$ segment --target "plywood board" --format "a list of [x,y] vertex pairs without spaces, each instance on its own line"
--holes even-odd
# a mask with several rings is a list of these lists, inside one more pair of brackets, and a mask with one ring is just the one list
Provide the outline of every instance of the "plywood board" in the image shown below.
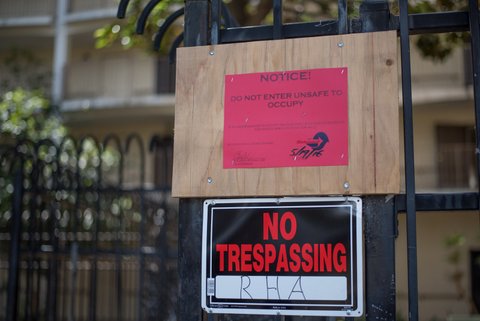
[[[267,41],[211,46],[180,48],[177,54],[177,70],[174,143],[173,193],[174,197],[213,197],[327,195],[394,194],[400,192],[398,83],[397,72],[397,39],[395,31],[373,33]],[[339,166],[323,166],[260,168],[224,168],[223,159],[225,75],[344,67],[348,68],[348,164]]]

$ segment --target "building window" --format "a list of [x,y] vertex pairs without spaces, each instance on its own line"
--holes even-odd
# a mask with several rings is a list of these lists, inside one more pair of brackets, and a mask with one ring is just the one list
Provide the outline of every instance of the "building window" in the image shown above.
[[459,126],[441,125],[436,128],[438,159],[438,186],[442,188],[474,189],[477,185],[475,151],[475,134],[473,126]]

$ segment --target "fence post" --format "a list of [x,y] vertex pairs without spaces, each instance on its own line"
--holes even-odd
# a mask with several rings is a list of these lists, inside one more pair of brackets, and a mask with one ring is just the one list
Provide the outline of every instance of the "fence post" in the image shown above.
[[[395,254],[395,238],[397,233],[395,204],[394,197],[384,196],[368,196],[364,198],[364,226],[365,248],[365,290],[366,295],[365,302],[366,321],[387,320],[396,320],[396,303]],[[391,22],[389,4],[387,0],[364,0],[360,6],[360,16],[362,24],[361,32],[368,32],[388,30]]]
[[[178,305],[178,317],[179,321],[197,321],[202,320],[202,311],[200,307],[201,266],[202,200],[198,199],[181,199],[179,204],[178,233],[179,240],[178,259],[179,288]],[[186,0],[185,5],[185,23],[184,32],[185,36],[184,41],[184,46],[198,46],[207,44],[209,36],[209,22],[210,2],[207,0]]]
[[202,230],[202,201],[198,199],[181,199],[180,203],[178,228],[179,230],[179,245],[178,262],[179,284],[178,307],[178,317],[179,321],[197,321],[202,320],[202,311],[200,307],[201,281],[201,248],[202,240],[201,236]]
[[10,234],[11,232],[11,237],[9,257],[8,275],[7,296],[6,317],[6,321],[13,321],[17,319],[17,304],[18,282],[19,260],[21,225],[22,204],[23,196],[23,170],[24,166],[22,157],[20,157],[19,166],[15,172],[14,179],[14,190],[12,200],[12,210],[13,208]]
[[395,298],[395,252],[396,222],[396,215],[393,197],[385,196],[368,196],[363,199],[364,213],[365,262],[366,288],[366,321],[389,320],[395,320],[396,307]]
[[362,32],[367,32],[382,31],[389,30],[390,20],[390,15],[389,4],[387,0],[364,0],[360,6],[360,16],[362,23]]

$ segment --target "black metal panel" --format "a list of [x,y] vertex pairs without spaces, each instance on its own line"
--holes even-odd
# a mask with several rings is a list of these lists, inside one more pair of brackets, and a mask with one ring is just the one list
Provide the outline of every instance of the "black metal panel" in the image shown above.
[[380,1],[365,1],[361,3],[360,7],[360,11],[361,31],[364,32],[385,31],[390,29],[390,14],[389,5],[387,1]]
[[187,47],[191,46],[195,46],[206,45],[210,39],[209,38],[210,32],[209,27],[210,5],[209,1],[203,0],[188,0],[185,4],[185,18],[184,39],[184,43]]
[[203,204],[202,200],[196,199],[180,199],[179,224],[179,252],[178,256],[179,292],[178,318],[182,321],[198,321],[202,319],[202,311],[200,307],[201,270],[202,236],[202,220]]
[[363,198],[364,233],[365,237],[365,258],[366,280],[366,316],[367,320],[395,320],[396,303],[395,288],[396,290],[395,271],[395,246],[396,228],[395,224],[396,216],[393,198],[389,198],[384,196],[372,196]]

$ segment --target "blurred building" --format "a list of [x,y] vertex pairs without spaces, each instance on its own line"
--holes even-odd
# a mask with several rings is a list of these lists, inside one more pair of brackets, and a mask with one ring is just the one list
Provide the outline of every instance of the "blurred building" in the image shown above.
[[[159,144],[165,144],[173,135],[174,89],[174,67],[163,57],[158,57],[141,50],[124,50],[118,46],[96,51],[93,34],[95,30],[115,20],[118,2],[114,0],[49,0],[31,1],[1,0],[0,5],[0,87],[33,85],[42,88],[59,110],[70,135],[78,139],[86,135],[95,136],[99,142],[112,133],[109,146],[114,150],[122,149],[120,153],[113,153],[116,170],[104,174],[97,186],[86,186],[84,191],[75,193],[70,190],[70,199],[61,197],[63,192],[49,188],[52,179],[47,178],[36,184],[47,185],[47,190],[41,194],[44,199],[55,200],[33,206],[23,205],[23,229],[20,236],[19,275],[17,306],[18,319],[67,319],[86,320],[94,316],[98,320],[167,320],[174,316],[176,297],[176,213],[178,206],[166,188],[171,184],[167,177],[171,169],[171,147],[149,149],[151,138],[157,136]],[[0,214],[7,218],[0,227],[0,320],[8,314],[7,288],[9,273],[8,253],[11,236],[7,229],[11,211]],[[37,215],[47,220],[39,219],[36,232],[26,229]],[[126,150],[127,137],[133,133],[138,134]],[[123,172],[118,170],[118,155],[123,155]],[[98,161],[101,156],[91,149],[90,159]],[[55,210],[56,232],[49,228]],[[70,174],[62,172],[54,180],[61,181]],[[57,211],[47,204],[57,204],[61,211]],[[27,190],[23,200],[34,194]],[[137,137],[143,142],[143,152],[139,146]],[[78,183],[70,180],[67,189]],[[35,183],[29,178],[26,187]],[[140,177],[144,173],[144,184]]]
[[[478,188],[475,154],[475,123],[470,48],[456,48],[448,58],[441,62],[435,62],[423,58],[414,44],[418,36],[412,36],[412,91],[414,105],[415,171],[417,193],[462,192],[477,192]],[[460,314],[479,313],[472,300],[471,293],[473,285],[470,262],[471,255],[480,249],[480,216],[478,211],[462,212],[417,212],[419,303],[419,312],[422,320],[444,320],[449,316],[454,319]],[[408,319],[407,311],[407,256],[405,215],[399,213],[399,236],[397,240],[396,257],[398,305],[397,309],[404,320]]]
[[[165,57],[158,57],[141,50],[124,50],[120,48],[110,48],[96,51],[93,33],[96,29],[116,20],[117,0],[90,1],[76,0],[67,0],[13,1],[7,0],[0,3],[0,81],[7,81],[9,77],[15,77],[6,60],[13,55],[28,54],[33,56],[34,62],[19,56],[21,72],[27,71],[33,75],[49,75],[42,85],[47,93],[51,93],[52,102],[57,105],[71,133],[77,136],[91,134],[101,138],[112,132],[122,136],[136,131],[147,143],[152,135],[173,136],[174,68]],[[147,181],[153,180],[152,163],[149,159],[147,166]]]
[[[71,132],[76,135],[92,134],[101,137],[112,132],[123,136],[136,131],[146,142],[154,134],[166,137],[173,136],[174,95],[173,72],[166,59],[135,49],[125,51],[120,48],[94,49],[93,31],[115,19],[117,2],[113,0],[1,0],[0,5],[0,82],[12,76],[5,61],[15,48],[30,52],[41,62],[36,66],[41,73],[45,70],[51,74],[51,81],[45,84]],[[434,62],[424,59],[415,48],[412,36],[412,80],[414,109],[416,184],[418,192],[467,191],[478,191],[474,139],[474,118],[471,63],[468,50],[459,47],[443,62]],[[418,226],[420,314],[421,320],[444,320],[449,316],[476,312],[471,297],[470,251],[480,249],[479,212],[436,212],[432,213],[418,213]],[[399,234],[397,242],[397,292],[398,314],[407,320],[407,289],[405,216],[399,213]],[[155,155],[147,159],[147,183],[155,180]],[[35,74],[36,70],[29,67],[29,73]]]

